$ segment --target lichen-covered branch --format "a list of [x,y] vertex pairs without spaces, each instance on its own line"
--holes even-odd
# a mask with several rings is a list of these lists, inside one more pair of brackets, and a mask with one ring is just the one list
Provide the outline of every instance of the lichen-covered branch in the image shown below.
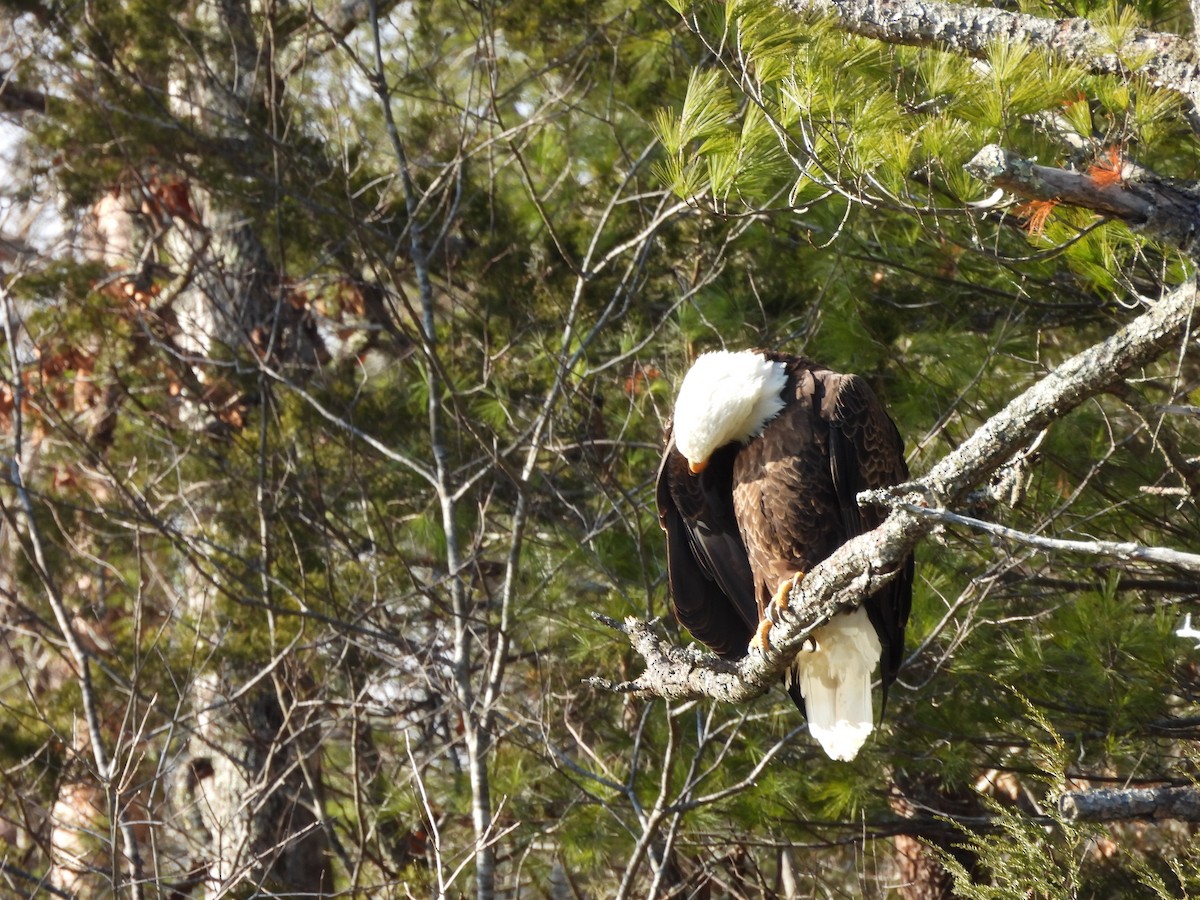
[[740,677],[737,664],[720,659],[693,646],[677,647],[658,637],[653,630],[654,623],[628,617],[622,622],[603,615],[596,615],[597,620],[625,634],[633,647],[647,662],[647,671],[640,677],[628,682],[613,682],[596,676],[587,681],[593,686],[619,693],[651,694],[670,699],[683,699],[699,696],[708,696],[727,702],[736,702],[749,699],[763,692],[761,687]]
[[1052,19],[998,9],[992,6],[977,6],[929,0],[778,0],[781,7],[796,13],[833,15],[847,31],[890,43],[931,47],[982,58],[997,41],[1018,42],[1053,53],[1061,59],[1095,74],[1137,74],[1186,97],[1195,106],[1200,99],[1200,66],[1196,61],[1192,42],[1175,34],[1128,28],[1123,34],[1083,18]]
[[1200,792],[1192,786],[1133,789],[1099,789],[1064,793],[1059,800],[1059,810],[1066,818],[1077,821],[1108,822],[1135,819],[1173,819],[1191,822],[1200,821]]
[[[617,685],[595,680],[591,683],[614,690],[678,699],[705,696],[724,701],[741,701],[761,694],[778,681],[812,628],[841,611],[852,608],[892,577],[894,568],[937,522],[900,507],[878,528],[846,543],[817,567],[792,591],[788,610],[771,610],[777,624],[770,633],[771,645],[765,653],[755,651],[733,664],[692,649],[682,650],[657,637],[647,625],[628,619],[621,628],[644,661],[646,670],[634,680]],[[986,421],[976,432],[909,487],[911,502],[952,507],[1043,429],[1090,397],[1104,390],[1133,369],[1150,362],[1178,343],[1191,325],[1197,286],[1190,282],[1167,293],[1153,307],[1108,338],[1064,362]]]

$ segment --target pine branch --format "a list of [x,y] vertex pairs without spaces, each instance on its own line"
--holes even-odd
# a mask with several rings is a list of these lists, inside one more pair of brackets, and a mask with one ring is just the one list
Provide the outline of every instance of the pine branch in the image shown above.
[[1135,789],[1101,789],[1063,793],[1059,800],[1059,810],[1066,818],[1077,821],[1106,822],[1134,819],[1172,819],[1190,822],[1200,822],[1200,792],[1194,786]]
[[1047,201],[1056,201],[1120,218],[1148,234],[1194,254],[1197,236],[1196,222],[1200,222],[1200,195],[1193,188],[1185,189],[1154,179],[1124,183],[1100,184],[1088,174],[1040,165],[1016,155],[997,145],[987,145],[965,167],[969,173],[983,181],[1025,198]]
[[[894,510],[879,528],[850,540],[808,574],[791,593],[788,610],[768,610],[776,624],[770,633],[770,646],[765,653],[754,651],[734,664],[693,649],[677,648],[653,634],[649,625],[630,618],[619,627],[645,662],[645,671],[633,681],[616,684],[593,678],[590,684],[611,690],[680,699],[704,696],[735,703],[760,695],[778,682],[811,631],[837,613],[853,608],[893,578],[896,567],[937,523],[903,508]],[[1164,295],[1156,305],[1108,338],[1064,362],[986,421],[975,433],[918,480],[907,485],[909,501],[951,507],[1050,424],[1093,395],[1102,392],[1131,370],[1150,362],[1177,344],[1190,326],[1197,286],[1190,282]]]
[[1052,19],[995,9],[928,0],[778,0],[781,8],[800,14],[833,15],[847,31],[889,43],[932,47],[980,58],[998,41],[1018,42],[1050,52],[1059,58],[1095,74],[1129,75],[1134,64],[1138,74],[1187,98],[1193,106],[1200,104],[1200,66],[1196,61],[1194,44],[1179,35],[1131,28],[1122,34],[1082,18]]

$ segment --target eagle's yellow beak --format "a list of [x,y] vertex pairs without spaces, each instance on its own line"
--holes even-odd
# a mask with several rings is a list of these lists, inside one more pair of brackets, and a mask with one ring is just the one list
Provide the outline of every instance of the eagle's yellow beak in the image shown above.
[[689,470],[693,475],[697,475],[704,471],[708,464],[708,458],[697,461],[688,460],[688,464]]

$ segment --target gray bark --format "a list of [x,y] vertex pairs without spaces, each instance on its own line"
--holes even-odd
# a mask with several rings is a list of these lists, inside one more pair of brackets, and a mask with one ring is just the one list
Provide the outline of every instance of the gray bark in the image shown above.
[[232,886],[246,884],[319,896],[331,887],[325,836],[320,823],[318,799],[308,788],[302,766],[319,778],[318,728],[291,710],[284,710],[268,678],[247,693],[241,684],[230,684],[211,672],[199,678],[193,688],[194,702],[201,704],[186,756],[186,767],[177,787],[176,801],[189,824],[199,866],[207,869],[206,887],[209,896],[221,896]]
[[946,510],[917,505],[895,497],[888,491],[874,490],[862,493],[859,498],[894,508],[902,508],[915,515],[970,528],[1013,542],[1022,544],[1050,552],[1075,553],[1096,556],[1106,556],[1125,561],[1139,561],[1163,564],[1200,573],[1200,555],[1170,548],[1148,547],[1131,542],[1104,541],[1100,540],[1082,541],[1048,538]]
[[1173,819],[1190,822],[1200,822],[1200,790],[1189,786],[1136,789],[1099,789],[1064,793],[1059,799],[1059,810],[1066,818],[1078,821],[1107,822],[1134,819]]
[[1124,60],[1138,59],[1137,74],[1185,96],[1194,107],[1200,99],[1200,66],[1196,61],[1193,43],[1178,35],[1134,28],[1117,49],[1103,27],[1083,18],[1052,19],[997,9],[929,0],[778,0],[780,7],[799,14],[833,15],[844,30],[890,43],[933,47],[980,58],[998,41],[1019,42],[1049,52],[1094,74],[1132,75]]

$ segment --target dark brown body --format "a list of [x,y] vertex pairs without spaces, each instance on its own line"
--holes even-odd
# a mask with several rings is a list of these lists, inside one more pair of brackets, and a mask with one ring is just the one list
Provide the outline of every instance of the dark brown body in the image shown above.
[[[861,378],[837,373],[805,359],[764,352],[764,357],[787,364],[784,409],[745,445],[729,444],[714,453],[702,474],[693,476],[670,436],[659,474],[657,497],[660,520],[668,539],[668,573],[673,608],[678,620],[692,635],[724,658],[741,658],[778,584],[796,573],[806,573],[848,539],[878,526],[884,515],[877,507],[859,508],[855,499],[857,492],[899,483],[908,478],[900,435],[877,398]],[[883,647],[882,671],[885,694],[902,661],[904,628],[910,611],[913,572],[911,556],[895,579],[864,603]],[[803,710],[798,692],[792,697]]]

